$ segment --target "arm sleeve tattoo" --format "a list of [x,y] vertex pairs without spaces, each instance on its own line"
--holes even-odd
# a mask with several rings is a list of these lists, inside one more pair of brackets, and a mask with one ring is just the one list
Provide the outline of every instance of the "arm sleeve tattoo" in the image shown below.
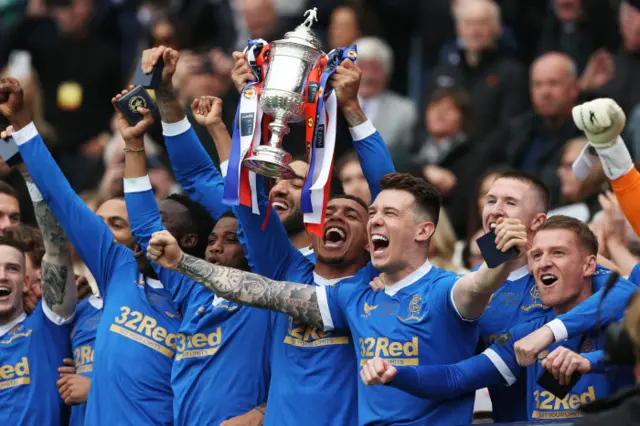
[[364,112],[359,108],[355,109],[343,110],[343,113],[348,124],[352,128],[357,126],[363,123],[368,119]]
[[157,91],[156,101],[161,118],[162,121],[166,123],[174,123],[182,120],[185,116],[184,109],[178,99],[177,93],[174,88],[168,89],[164,88]]
[[63,318],[69,317],[74,313],[77,300],[77,294],[74,277],[69,242],[63,228],[54,216],[31,178],[24,165],[19,168],[26,182],[32,202],[38,226],[42,234],[45,253],[41,268],[41,288],[44,301],[51,310]]
[[183,274],[214,292],[219,296],[240,304],[268,309],[284,313],[303,323],[322,329],[324,328],[316,293],[314,286],[310,285],[275,281],[259,275],[230,268],[211,264],[205,261],[186,254],[184,254],[176,269]]

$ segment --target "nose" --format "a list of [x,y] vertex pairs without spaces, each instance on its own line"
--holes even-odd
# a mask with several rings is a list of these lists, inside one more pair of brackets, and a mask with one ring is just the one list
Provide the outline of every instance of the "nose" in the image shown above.
[[4,282],[5,281],[8,279],[6,272],[6,271],[5,267],[0,267],[0,281]]
[[271,191],[271,196],[284,196],[288,195],[288,185],[286,181],[287,180],[281,179],[274,185]]
[[223,247],[222,238],[219,238],[211,247],[211,251],[214,253],[218,253],[218,254],[223,252]]
[[539,264],[541,268],[546,268],[552,265],[552,263],[550,257],[545,253],[543,253],[540,258],[539,260]]
[[0,233],[3,233],[5,229],[10,227],[12,224],[10,219],[9,216],[5,215],[4,215],[0,217]]
[[369,225],[372,226],[381,226],[384,224],[383,220],[382,215],[380,212],[376,212],[376,213],[369,217]]

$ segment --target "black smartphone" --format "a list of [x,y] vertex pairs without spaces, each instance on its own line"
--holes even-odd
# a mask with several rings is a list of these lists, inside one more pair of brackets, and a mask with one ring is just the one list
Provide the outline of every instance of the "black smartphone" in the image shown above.
[[550,371],[545,369],[540,375],[537,380],[537,384],[545,389],[550,392],[559,399],[564,399],[573,387],[574,387],[583,375],[580,373],[574,373],[571,378],[571,382],[567,385],[562,385],[555,379],[553,375]]
[[497,249],[495,241],[496,235],[493,230],[487,233],[476,240],[482,255],[486,263],[489,268],[494,268],[511,259],[517,257],[519,251],[515,248],[512,248],[504,252]]
[[70,8],[72,5],[73,0],[44,0],[44,5],[48,8]]

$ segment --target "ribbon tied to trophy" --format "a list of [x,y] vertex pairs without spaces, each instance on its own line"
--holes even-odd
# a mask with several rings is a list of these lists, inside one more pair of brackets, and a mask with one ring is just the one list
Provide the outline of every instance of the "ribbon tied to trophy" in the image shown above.
[[291,179],[299,177],[290,166],[291,155],[281,148],[283,138],[289,131],[288,122],[304,122],[307,158],[309,168],[304,179],[301,204],[305,225],[308,231],[321,236],[325,210],[329,194],[335,147],[337,112],[337,101],[335,93],[327,85],[329,78],[344,59],[356,60],[357,56],[356,46],[335,49],[326,54],[321,51],[320,44],[310,28],[315,18],[315,9],[305,13],[307,19],[293,31],[285,34],[284,38],[270,44],[261,39],[250,40],[244,52],[255,78],[246,84],[242,91],[234,122],[232,143],[224,189],[223,202],[228,205],[243,205],[252,208],[253,214],[259,214],[257,197],[256,174],[278,179]]

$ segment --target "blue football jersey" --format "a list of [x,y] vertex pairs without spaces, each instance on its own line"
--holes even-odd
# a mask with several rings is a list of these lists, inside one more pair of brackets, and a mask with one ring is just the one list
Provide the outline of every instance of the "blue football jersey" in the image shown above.
[[13,135],[23,159],[35,183],[74,247],[95,278],[104,301],[103,312],[98,328],[95,346],[93,376],[86,412],[86,423],[93,425],[111,425],[124,423],[164,425],[173,423],[172,405],[173,399],[170,383],[171,369],[175,352],[176,337],[181,317],[168,292],[159,281],[142,278],[132,251],[116,242],[109,228],[102,219],[92,212],[73,190],[53,159],[34,126],[30,124]]
[[[103,303],[102,299],[94,295],[92,295],[78,304],[71,333],[71,339],[74,363],[76,368],[76,373],[92,379],[93,373],[94,349],[97,331],[101,316]],[[86,403],[72,406],[71,413],[70,426],[83,426],[85,422]]]
[[63,402],[58,391],[56,383],[59,378],[58,368],[62,363],[62,358],[71,358],[71,346],[69,337],[71,322],[64,325],[54,324],[45,313],[41,302],[29,316],[23,314],[5,327],[0,327],[0,419],[4,425],[45,426],[59,426],[66,425],[69,417],[69,408]]
[[628,280],[637,285],[640,284],[640,263],[639,263],[634,266],[634,267],[628,278]]
[[[383,291],[373,291],[366,280],[353,283],[348,279],[332,287],[318,287],[318,298],[326,329],[336,329],[349,328],[352,334],[359,365],[364,365],[368,359],[379,356],[396,365],[423,365],[456,363],[473,355],[478,341],[478,329],[476,321],[466,321],[458,313],[453,303],[451,290],[460,277],[450,272],[435,268],[427,261],[423,266],[399,282]],[[358,380],[359,425],[383,424],[392,425],[453,425],[470,423],[472,415],[474,392],[446,401],[417,398],[397,389],[385,386],[366,386]]]

